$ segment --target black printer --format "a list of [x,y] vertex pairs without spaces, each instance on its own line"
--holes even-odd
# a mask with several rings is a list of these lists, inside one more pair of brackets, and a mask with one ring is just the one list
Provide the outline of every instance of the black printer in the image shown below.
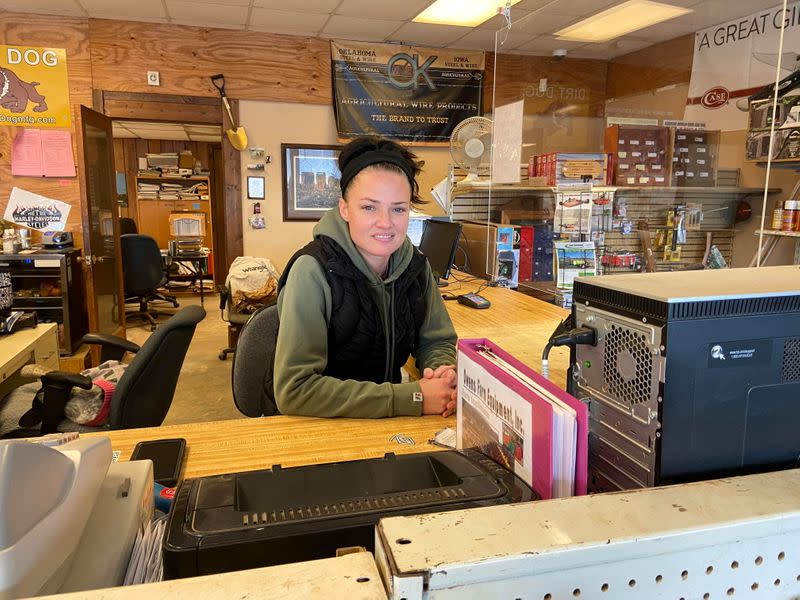
[[163,543],[164,578],[170,579],[233,571],[335,556],[336,548],[351,546],[374,548],[374,527],[382,517],[454,510],[533,500],[536,496],[525,482],[475,450],[398,455],[388,454],[381,458],[287,468],[274,466],[270,469],[185,480],[176,492]]

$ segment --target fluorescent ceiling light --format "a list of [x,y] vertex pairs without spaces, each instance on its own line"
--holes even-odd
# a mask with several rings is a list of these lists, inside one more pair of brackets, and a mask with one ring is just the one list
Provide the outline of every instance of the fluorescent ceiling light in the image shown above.
[[[477,26],[498,14],[498,10],[507,5],[506,0],[437,0],[413,19],[414,22],[471,27]],[[521,0],[510,0],[510,6],[516,4]]]
[[665,4],[648,0],[629,0],[554,33],[556,37],[567,40],[589,42],[604,42],[643,28],[692,12],[691,9]]

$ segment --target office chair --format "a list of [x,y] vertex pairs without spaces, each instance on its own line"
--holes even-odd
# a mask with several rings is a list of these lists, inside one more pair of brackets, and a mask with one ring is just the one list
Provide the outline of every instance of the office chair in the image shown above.
[[232,366],[232,389],[234,402],[238,410],[248,417],[272,416],[279,414],[274,395],[274,361],[279,323],[277,303],[260,308],[252,314],[241,330]]
[[189,306],[179,311],[156,330],[141,347],[123,338],[105,334],[87,334],[81,342],[102,345],[101,360],[121,359],[126,351],[136,353],[117,384],[112,397],[108,422],[104,426],[92,427],[78,424],[64,418],[64,409],[73,386],[89,389],[93,385],[89,378],[79,374],[54,371],[41,376],[41,383],[44,393],[41,411],[41,425],[39,430],[17,429],[20,418],[31,408],[33,396],[40,387],[39,382],[22,386],[0,401],[0,436],[5,437],[19,437],[69,431],[85,432],[157,426],[161,425],[171,405],[177,381],[184,359],[197,325],[207,314],[200,306]]
[[139,234],[126,234],[120,236],[125,299],[126,304],[132,302],[139,302],[139,310],[125,313],[126,318],[140,318],[150,323],[151,331],[155,331],[157,311],[149,306],[151,302],[160,301],[171,303],[176,309],[179,305],[175,296],[159,293],[158,289],[166,283],[166,276],[160,251],[156,241],[150,236]]
[[119,217],[119,225],[120,235],[131,234],[138,234],[138,228],[134,219],[127,217]]

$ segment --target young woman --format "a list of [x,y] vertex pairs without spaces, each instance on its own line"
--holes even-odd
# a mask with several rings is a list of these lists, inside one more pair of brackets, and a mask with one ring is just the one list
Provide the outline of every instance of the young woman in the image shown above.
[[[411,206],[420,202],[416,177],[421,169],[415,155],[397,143],[376,137],[360,137],[345,145],[339,157],[341,196],[338,207],[327,212],[313,230],[313,241],[291,257],[280,280],[278,304],[280,320],[274,367],[274,387],[277,406],[282,414],[355,417],[384,417],[404,415],[436,414],[449,415],[455,410],[455,332],[426,259],[412,245],[406,234]],[[423,379],[401,384],[401,367],[413,355]]]

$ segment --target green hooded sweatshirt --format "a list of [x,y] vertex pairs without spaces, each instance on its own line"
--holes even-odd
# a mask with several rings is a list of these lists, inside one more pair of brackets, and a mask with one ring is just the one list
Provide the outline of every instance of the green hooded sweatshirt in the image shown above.
[[[413,394],[421,390],[418,382],[394,384],[339,379],[322,374],[327,365],[328,347],[328,326],[332,309],[331,292],[322,268],[313,256],[304,255],[297,259],[278,298],[280,322],[274,365],[274,389],[277,406],[282,414],[333,417],[366,417],[371,418],[421,414],[422,402],[413,402]],[[409,239],[391,256],[388,276],[383,280],[371,270],[352,242],[347,225],[335,207],[325,214],[313,230],[314,237],[327,236],[337,242],[356,266],[366,277],[379,309],[387,343],[394,338],[390,317],[393,283],[409,265],[414,249]],[[427,309],[425,318],[419,332],[419,343],[414,362],[419,370],[455,363],[457,336],[429,266],[429,283],[425,290]],[[394,348],[387,347],[387,362],[392,365]]]

